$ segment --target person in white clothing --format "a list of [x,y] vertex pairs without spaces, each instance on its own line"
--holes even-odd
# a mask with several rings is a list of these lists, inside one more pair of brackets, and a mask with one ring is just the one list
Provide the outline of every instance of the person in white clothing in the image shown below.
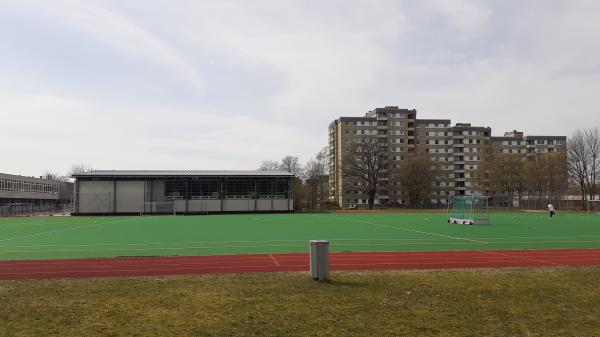
[[550,218],[552,218],[556,213],[554,206],[552,204],[548,204],[547,206],[549,213]]

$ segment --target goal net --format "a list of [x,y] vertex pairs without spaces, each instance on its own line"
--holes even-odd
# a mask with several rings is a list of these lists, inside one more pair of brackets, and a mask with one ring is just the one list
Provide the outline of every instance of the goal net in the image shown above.
[[488,199],[487,197],[479,196],[456,196],[450,201],[448,209],[448,223],[471,224],[469,225],[478,224],[489,224]]
[[600,214],[600,200],[587,200],[586,203],[587,203],[586,207],[587,211],[591,213],[595,213]]
[[158,201],[144,202],[142,209],[143,209],[140,213],[140,215],[163,214],[167,214],[176,215],[176,200],[170,200],[168,201]]

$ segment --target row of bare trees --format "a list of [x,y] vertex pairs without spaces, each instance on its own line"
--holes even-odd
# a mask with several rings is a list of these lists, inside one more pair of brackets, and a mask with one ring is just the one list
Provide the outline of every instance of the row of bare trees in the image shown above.
[[388,195],[387,199],[382,199],[382,206],[394,206],[397,199],[401,198],[411,207],[422,207],[428,205],[433,188],[440,175],[440,168],[437,162],[430,160],[428,156],[414,153],[408,154],[404,159],[390,166],[391,161],[386,147],[373,138],[368,137],[362,142],[349,146],[347,154],[343,163],[343,172],[349,184],[354,184],[361,193],[367,195],[368,209],[373,209],[376,198],[380,195]]
[[577,186],[580,192],[581,198],[584,202],[587,200],[595,200],[599,192],[598,187],[600,180],[600,129],[594,128],[575,131],[569,140],[567,145],[568,167],[568,174],[573,185]]
[[481,165],[476,175],[479,183],[479,192],[493,197],[496,202],[501,202],[503,206],[514,207],[514,201],[518,199],[518,205],[522,207],[523,199],[526,195],[529,202],[534,201],[534,207],[543,207],[544,204],[558,201],[567,192],[568,186],[567,164],[564,153],[552,152],[537,155],[526,161],[522,157],[509,154],[491,154]]
[[517,157],[510,155],[492,155],[483,163],[480,174],[485,174],[484,185],[492,195],[504,198],[507,205],[512,208],[512,202],[516,198],[521,205],[522,197],[526,194],[529,201],[534,200],[537,204],[533,207],[542,207],[546,203],[559,201],[568,191],[569,185],[577,187],[584,207],[588,206],[585,200],[594,200],[598,199],[600,176],[600,131],[597,127],[588,129],[576,130],[568,140],[566,153],[553,152],[536,155],[525,162]]
[[43,174],[43,178],[50,180],[58,181],[63,182],[69,182],[74,174],[78,174],[93,171],[93,169],[90,165],[84,164],[73,164],[66,174],[62,175],[54,171],[48,170]]
[[[488,195],[504,206],[513,207],[516,199],[519,206],[523,206],[523,198],[527,199],[529,207],[539,208],[548,203],[555,203],[567,194],[570,182],[578,186],[583,200],[595,200],[599,191],[598,183],[600,179],[600,131],[596,128],[583,130],[576,130],[568,141],[567,153],[556,152],[540,153],[526,160],[521,156],[490,151],[472,177],[476,186],[471,187],[484,195]],[[374,138],[366,138],[363,142],[350,146],[343,165],[344,176],[352,182],[368,197],[369,208],[373,208],[374,200],[380,195],[391,194],[395,196],[389,200],[403,198],[410,207],[422,207],[428,204],[433,189],[442,173],[438,164],[426,155],[410,153],[401,161],[390,161],[388,150]],[[388,163],[398,163],[390,167]]]
[[[471,187],[484,195],[488,195],[504,206],[513,207],[515,199],[522,206],[525,198],[528,202],[528,207],[540,208],[549,203],[555,203],[568,193],[569,182],[579,188],[582,200],[595,200],[599,191],[598,184],[600,180],[600,132],[598,128],[575,131],[567,143],[567,153],[553,152],[538,154],[526,160],[521,156],[490,151],[472,177],[476,186]],[[390,160],[386,145],[381,143],[374,137],[366,137],[360,142],[349,146],[342,165],[343,175],[348,186],[352,186],[362,195],[366,195],[369,208],[373,208],[377,198],[388,201],[387,206],[393,206],[398,199],[403,199],[409,207],[422,207],[428,205],[434,189],[443,173],[439,164],[428,156],[413,152],[407,154],[399,161]],[[328,155],[326,147],[302,167],[297,157],[289,156],[283,158],[281,162],[264,161],[259,168],[265,170],[282,169],[295,174],[298,179],[296,198],[305,198],[307,207],[315,208],[319,200],[325,200],[328,192],[326,176],[328,172],[327,165]],[[389,198],[380,198],[386,194]]]
[[302,208],[319,209],[330,207],[329,198],[329,168],[328,163],[329,155],[328,148],[325,147],[303,165],[297,156],[288,155],[281,159],[281,161],[267,160],[260,163],[259,170],[266,171],[273,171],[277,170],[289,172],[295,176],[293,189],[296,201]]

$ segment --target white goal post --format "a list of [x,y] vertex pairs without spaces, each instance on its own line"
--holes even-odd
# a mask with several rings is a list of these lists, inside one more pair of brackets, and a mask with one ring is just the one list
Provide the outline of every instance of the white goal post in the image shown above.
[[586,210],[591,213],[596,213],[600,214],[600,200],[586,200]]
[[156,214],[154,213],[171,214],[176,217],[176,209],[177,211],[176,204],[177,200],[173,200],[163,201],[156,201],[144,202],[142,206],[142,211],[140,211],[140,216],[147,215]]

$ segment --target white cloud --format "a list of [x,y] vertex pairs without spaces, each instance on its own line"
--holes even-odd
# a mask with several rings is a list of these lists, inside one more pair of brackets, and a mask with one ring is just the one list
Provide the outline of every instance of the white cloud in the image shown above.
[[49,2],[24,0],[15,5],[19,10],[27,12],[31,15],[45,18],[57,25],[66,27],[70,30],[83,34],[87,38],[95,40],[99,44],[106,47],[142,60],[151,60],[163,66],[187,81],[198,93],[202,92],[205,85],[198,70],[182,56],[181,52],[172,47],[165,41],[160,40],[155,34],[139,25],[134,20],[91,1],[77,0],[60,0]]
[[[3,107],[12,113],[1,116],[10,123],[0,123],[0,143],[13,145],[7,148],[16,160],[4,161],[1,171],[37,175],[46,170],[66,172],[73,163],[85,163],[96,168],[125,169],[255,169],[261,160],[270,158],[278,159],[288,154],[304,154],[307,149],[319,149],[321,144],[302,131],[288,126],[265,123],[248,116],[228,117],[212,113],[185,112],[174,115],[164,110],[147,108],[143,115],[128,113],[132,111],[140,111],[140,107],[99,106],[76,99],[49,95],[41,95],[16,92],[5,92],[0,95]],[[103,109],[110,109],[110,114],[103,113]]]
[[[5,150],[12,161],[2,163],[0,171],[40,175],[46,167],[64,171],[74,162],[86,162],[98,168],[139,168],[252,169],[263,159],[278,159],[290,153],[306,160],[327,143],[327,124],[339,116],[358,116],[375,106],[394,105],[417,109],[422,118],[445,118],[493,127],[495,135],[515,128],[530,133],[569,135],[573,129],[600,125],[600,115],[596,111],[596,88],[600,87],[600,25],[595,18],[600,14],[600,3],[593,1],[557,1],[549,3],[506,1],[433,0],[425,2],[401,1],[194,1],[61,1],[46,2],[26,0],[9,4],[17,18],[29,18],[41,26],[34,30],[2,26],[2,10],[0,14],[0,28],[11,28],[10,59],[1,54],[0,110],[0,142],[12,144]],[[64,56],[87,74],[44,76],[43,68],[54,64],[41,62],[55,42],[56,48],[78,46],[82,51],[75,57]],[[113,67],[115,80],[95,81]],[[94,58],[112,57],[96,70]],[[139,81],[120,81],[120,75]],[[45,28],[53,34],[42,34]]]
[[439,11],[447,21],[449,25],[464,37],[470,38],[478,36],[485,27],[492,13],[483,1],[475,0],[433,0],[431,9]]

